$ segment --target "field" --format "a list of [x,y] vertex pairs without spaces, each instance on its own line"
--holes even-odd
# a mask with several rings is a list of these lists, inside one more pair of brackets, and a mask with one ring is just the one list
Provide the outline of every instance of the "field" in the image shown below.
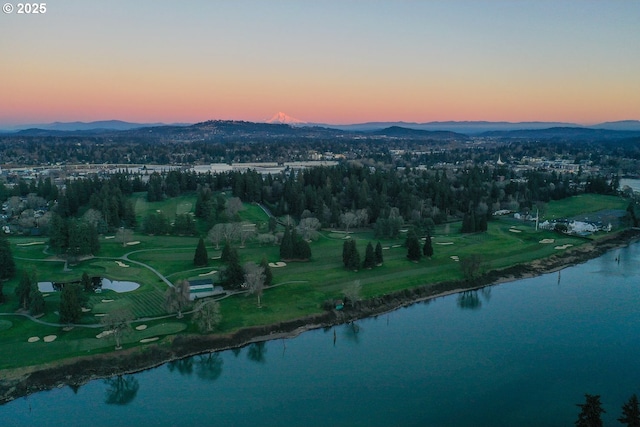
[[[101,315],[120,307],[128,307],[137,319],[131,326],[144,324],[146,329],[133,331],[124,337],[125,346],[145,345],[139,340],[147,338],[163,339],[180,331],[197,332],[187,316],[183,320],[167,314],[164,305],[165,279],[174,282],[224,267],[218,258],[220,253],[211,246],[207,247],[210,263],[206,268],[194,268],[193,256],[197,241],[197,237],[150,236],[134,233],[128,241],[140,243],[127,246],[108,235],[101,238],[100,255],[71,266],[46,252],[44,241],[31,238],[11,238],[11,246],[19,270],[35,271],[39,281],[78,280],[84,272],[117,280],[130,280],[141,284],[135,291],[120,293],[108,290],[90,296],[89,309],[79,324],[70,330],[42,324],[15,314],[17,307],[14,291],[18,277],[5,283],[4,292],[10,300],[0,306],[0,328],[0,351],[6,356],[0,359],[0,369],[39,364],[60,358],[111,351],[115,345],[110,338],[95,338],[103,329],[100,324]],[[461,234],[459,222],[438,226],[433,237],[434,257],[414,263],[406,259],[405,234],[394,240],[382,240],[384,263],[370,270],[348,271],[342,266],[342,248],[347,234],[326,230],[321,232],[319,238],[311,243],[312,257],[308,262],[295,262],[272,270],[275,286],[266,290],[262,298],[262,308],[257,308],[255,297],[242,294],[221,300],[222,320],[218,327],[218,332],[229,332],[248,326],[282,321],[321,312],[324,300],[341,298],[346,287],[358,279],[362,286],[362,298],[368,298],[399,290],[463,277],[459,260],[475,254],[482,254],[484,270],[497,269],[549,256],[568,247],[584,244],[586,239],[535,230],[534,224],[507,218],[490,221],[487,233]],[[548,203],[546,217],[566,217],[608,209],[624,209],[621,199],[601,196],[581,196],[572,199]],[[150,203],[137,194],[135,200],[136,213],[141,216],[159,209],[169,215],[193,211],[195,197],[183,197],[172,200]],[[264,256],[269,262],[279,261],[279,247],[252,242],[238,250],[242,263],[249,261],[259,262]],[[39,321],[55,324],[58,320],[59,295],[54,292],[45,297],[46,313]],[[242,219],[263,226],[269,218],[257,205],[246,205],[241,214]],[[355,240],[362,260],[367,242],[378,243],[371,230],[348,233]],[[45,342],[41,339],[48,335],[57,335],[54,342]],[[28,342],[29,337],[40,337],[38,342]]]

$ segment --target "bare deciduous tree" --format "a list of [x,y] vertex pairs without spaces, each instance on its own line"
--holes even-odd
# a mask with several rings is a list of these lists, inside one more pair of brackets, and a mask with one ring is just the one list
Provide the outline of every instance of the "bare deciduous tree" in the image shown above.
[[116,350],[122,349],[122,339],[126,333],[130,331],[130,322],[135,318],[129,309],[121,308],[112,311],[102,318],[101,322],[104,326],[106,330],[111,331],[111,335],[115,342]]
[[236,240],[239,236],[242,228],[241,223],[229,223],[223,224],[223,238],[227,243],[231,243]]
[[255,224],[247,223],[241,223],[240,226],[239,235],[240,237],[241,247],[244,247],[245,245],[246,240],[251,238],[251,237],[255,236],[256,232],[256,228]]
[[258,301],[258,307],[261,307],[261,297],[263,292],[265,280],[265,275],[264,268],[252,262],[250,262],[245,264],[244,268],[245,274],[245,283],[251,294],[256,294]]
[[193,320],[194,322],[202,332],[212,332],[219,323],[222,317],[220,313],[220,305],[217,301],[210,300],[206,301],[199,301],[196,303],[195,312],[193,316]]
[[183,316],[182,312],[186,307],[190,305],[190,293],[189,282],[186,280],[181,280],[176,283],[174,287],[169,287],[165,293],[165,305],[168,312],[177,312],[177,318],[182,318]]
[[369,214],[367,209],[360,209],[355,212],[357,224],[362,227],[367,226],[369,222]]
[[345,298],[350,305],[354,307],[355,303],[361,300],[361,288],[362,288],[360,280],[356,280],[353,282],[344,289],[344,294]]
[[299,234],[306,240],[310,240],[315,239],[318,235],[317,231],[320,227],[320,221],[316,218],[312,217],[308,217],[301,220],[297,228]]
[[354,225],[357,224],[357,215],[352,212],[347,212],[345,213],[340,215],[340,221],[342,225],[344,225],[346,233],[350,232],[349,231],[349,228]]
[[230,219],[235,218],[238,213],[238,212],[244,208],[241,199],[237,197],[233,197],[233,198],[228,199],[226,203],[225,211],[229,218]]
[[213,226],[209,231],[207,237],[208,240],[215,244],[216,250],[220,248],[219,246],[224,236],[224,228],[226,224],[220,223]]

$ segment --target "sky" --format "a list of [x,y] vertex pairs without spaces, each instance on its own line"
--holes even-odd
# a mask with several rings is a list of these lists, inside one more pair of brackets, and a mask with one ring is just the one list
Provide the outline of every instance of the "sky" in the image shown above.
[[67,121],[124,120],[134,122],[192,123],[218,119],[265,121],[280,111],[306,122],[340,124],[376,121],[551,121],[587,124],[640,118],[640,0],[494,0],[404,0],[388,1],[366,0],[186,0],[63,0],[46,1],[45,14],[17,14],[17,2],[11,1],[14,13],[0,13],[0,126]]

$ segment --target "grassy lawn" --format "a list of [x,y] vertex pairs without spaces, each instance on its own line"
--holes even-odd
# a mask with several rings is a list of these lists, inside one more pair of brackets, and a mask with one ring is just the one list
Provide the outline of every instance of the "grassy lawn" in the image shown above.
[[[371,270],[349,271],[342,266],[342,249],[346,234],[324,231],[311,245],[313,255],[311,261],[291,263],[281,268],[272,268],[274,287],[265,291],[262,300],[263,308],[257,308],[256,296],[238,295],[221,300],[222,321],[218,328],[220,332],[229,332],[243,327],[288,320],[322,311],[322,303],[328,299],[341,298],[345,288],[356,280],[362,283],[362,297],[368,298],[407,288],[462,278],[459,260],[474,254],[482,254],[485,269],[498,269],[544,257],[560,252],[559,246],[585,244],[585,239],[543,231],[536,231],[533,223],[527,223],[504,217],[490,222],[487,233],[460,234],[460,223],[443,224],[436,228],[433,240],[434,257],[414,263],[407,260],[403,234],[396,240],[382,240],[384,264]],[[192,265],[197,237],[151,236],[134,233],[130,239],[140,243],[125,247],[114,239],[102,238],[100,256],[85,260],[65,271],[63,262],[43,252],[42,238],[11,238],[11,246],[19,270],[35,271],[39,281],[78,280],[84,272],[117,280],[132,280],[142,285],[134,291],[122,293],[107,290],[90,296],[88,305],[91,310],[82,317],[81,325],[97,325],[101,315],[122,307],[129,308],[137,319],[165,316],[164,295],[167,285],[149,269],[130,261],[147,263],[174,282],[222,268],[220,260],[212,259],[207,267],[196,268]],[[95,337],[103,328],[78,328],[65,332],[59,327],[44,326],[18,316],[2,316],[0,320],[0,352],[6,355],[0,362],[0,369],[41,363],[60,358],[113,350],[113,341]],[[625,208],[625,201],[615,197],[586,195],[548,204],[546,216],[567,217],[587,212]],[[139,339],[167,336],[184,330],[195,331],[187,317],[179,321],[174,318],[144,321],[149,327],[143,331],[134,331],[123,340],[127,346],[140,345]],[[187,196],[169,201],[149,203],[139,193],[136,197],[136,213],[141,214],[158,209],[174,213],[189,209],[187,205],[195,197]],[[242,263],[249,261],[259,262],[264,257],[270,262],[279,261],[279,248],[253,242],[238,250]],[[13,313],[17,308],[14,291],[19,279],[18,275],[4,284],[4,293],[10,300],[0,306],[0,313]],[[54,292],[46,297],[46,314],[41,320],[56,323],[60,295]],[[247,205],[240,215],[243,220],[259,223],[269,219],[257,205]],[[368,242],[376,243],[373,232],[368,230],[352,233],[362,260]],[[26,342],[30,336],[58,335],[54,342]],[[131,261],[120,260],[129,267],[122,267],[113,259],[126,254]],[[207,246],[209,258],[214,258],[221,254],[211,246]]]
[[630,201],[617,196],[607,196],[591,194],[584,194],[561,200],[550,202],[547,206],[544,216],[541,215],[541,220],[549,220],[565,218],[570,218],[582,214],[592,213],[597,211],[614,209],[625,210]]

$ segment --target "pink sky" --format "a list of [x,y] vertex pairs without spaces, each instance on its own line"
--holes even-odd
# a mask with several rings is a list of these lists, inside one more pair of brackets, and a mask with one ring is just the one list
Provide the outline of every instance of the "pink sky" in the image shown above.
[[230,119],[262,121],[281,111],[304,121],[335,124],[371,121],[411,121],[418,122],[459,120],[518,121],[562,121],[586,124],[640,118],[640,35],[634,17],[640,16],[640,2],[549,1],[495,2],[410,2],[376,1],[377,7],[363,9],[358,2],[288,2],[284,1],[190,2],[190,8],[155,2],[95,1],[71,1],[49,5],[46,16],[2,15],[0,23],[0,125],[117,119],[136,122],[196,122],[211,119]]

